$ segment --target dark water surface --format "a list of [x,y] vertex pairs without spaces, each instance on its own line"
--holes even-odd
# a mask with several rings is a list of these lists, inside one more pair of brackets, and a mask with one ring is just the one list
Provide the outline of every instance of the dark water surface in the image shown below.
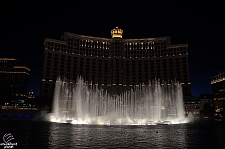
[[[13,148],[38,148],[40,149],[51,148],[55,149],[60,148],[66,149],[75,148],[173,148],[210,148],[214,149],[217,148],[225,148],[225,122],[203,121],[199,121],[187,124],[171,125],[160,125],[138,126],[109,126],[87,125],[77,125],[57,123],[36,121],[16,120],[0,120],[0,143],[4,143],[1,137],[6,133],[11,133],[15,139],[11,141],[18,144]],[[4,146],[0,146],[0,148],[4,148]]]

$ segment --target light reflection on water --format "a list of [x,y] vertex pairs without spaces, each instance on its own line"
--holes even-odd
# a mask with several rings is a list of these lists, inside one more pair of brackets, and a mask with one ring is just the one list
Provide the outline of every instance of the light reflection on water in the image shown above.
[[44,122],[22,121],[0,120],[0,136],[2,136],[6,133],[10,133],[14,136],[15,140],[18,144],[17,148],[87,148],[224,148],[225,144],[224,140],[225,140],[225,130],[225,123],[207,122],[196,122],[187,124],[169,125],[133,126],[111,126],[89,125],[77,125],[56,123]]
[[75,125],[65,124],[51,123],[50,129],[49,144],[50,146],[65,147],[70,147],[72,146],[76,148],[81,147],[100,148],[98,147],[107,148],[123,147],[130,148],[152,148],[156,147],[163,148],[175,148],[173,147],[182,148],[186,146],[185,141],[186,125],[172,126],[173,125],[140,126],[98,126],[90,125],[92,126],[84,125]]

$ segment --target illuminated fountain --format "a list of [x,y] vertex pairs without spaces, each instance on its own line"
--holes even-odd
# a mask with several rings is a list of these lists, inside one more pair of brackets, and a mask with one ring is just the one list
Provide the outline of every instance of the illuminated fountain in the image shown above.
[[149,85],[141,85],[135,88],[120,95],[113,97],[109,95],[103,90],[97,88],[93,86],[88,86],[81,78],[76,81],[78,82],[71,82],[66,79],[60,79],[60,76],[56,82],[54,97],[53,108],[53,112],[50,117],[50,121],[55,122],[65,123],[80,124],[92,124],[115,125],[142,125],[165,124],[172,124],[183,123],[187,122],[187,121],[184,115],[182,88],[181,84],[177,83],[161,85],[158,81],[150,82]]

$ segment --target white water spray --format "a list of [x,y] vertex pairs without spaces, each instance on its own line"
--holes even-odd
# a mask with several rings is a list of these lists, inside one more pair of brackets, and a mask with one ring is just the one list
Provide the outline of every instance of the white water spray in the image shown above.
[[113,97],[107,94],[104,90],[96,88],[92,86],[88,86],[80,77],[76,83],[69,82],[64,78],[62,81],[59,76],[56,82],[55,89],[53,105],[53,112],[50,118],[50,121],[56,122],[78,124],[93,124],[116,125],[141,125],[164,124],[170,124],[185,123],[186,121],[184,114],[182,88],[181,84],[177,83],[169,85],[160,85],[160,81],[156,81],[145,86],[141,85],[132,90],[123,93],[123,94]]

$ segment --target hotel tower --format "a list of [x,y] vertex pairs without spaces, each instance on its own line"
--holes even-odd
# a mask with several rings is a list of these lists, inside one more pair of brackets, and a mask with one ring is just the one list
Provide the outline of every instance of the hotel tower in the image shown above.
[[13,58],[0,58],[0,96],[1,94],[0,100],[13,99],[11,98],[25,97],[27,96],[28,82],[29,77],[30,73],[30,68],[29,68],[25,66],[18,65],[19,63],[19,61],[17,59]]
[[55,83],[58,76],[64,76],[71,80],[76,80],[80,75],[88,84],[97,86],[107,90],[110,95],[117,95],[128,89],[129,89],[135,86],[147,84],[152,80],[159,79],[162,84],[170,85],[171,81],[178,81],[182,83],[184,97],[188,97],[191,96],[191,92],[188,56],[188,44],[171,45],[170,37],[149,38],[133,39],[122,39],[123,31],[117,27],[111,30],[112,38],[106,38],[87,36],[65,32],[61,40],[58,40],[46,38],[44,42],[44,51],[43,68],[41,84],[41,96],[49,99],[53,98]]

